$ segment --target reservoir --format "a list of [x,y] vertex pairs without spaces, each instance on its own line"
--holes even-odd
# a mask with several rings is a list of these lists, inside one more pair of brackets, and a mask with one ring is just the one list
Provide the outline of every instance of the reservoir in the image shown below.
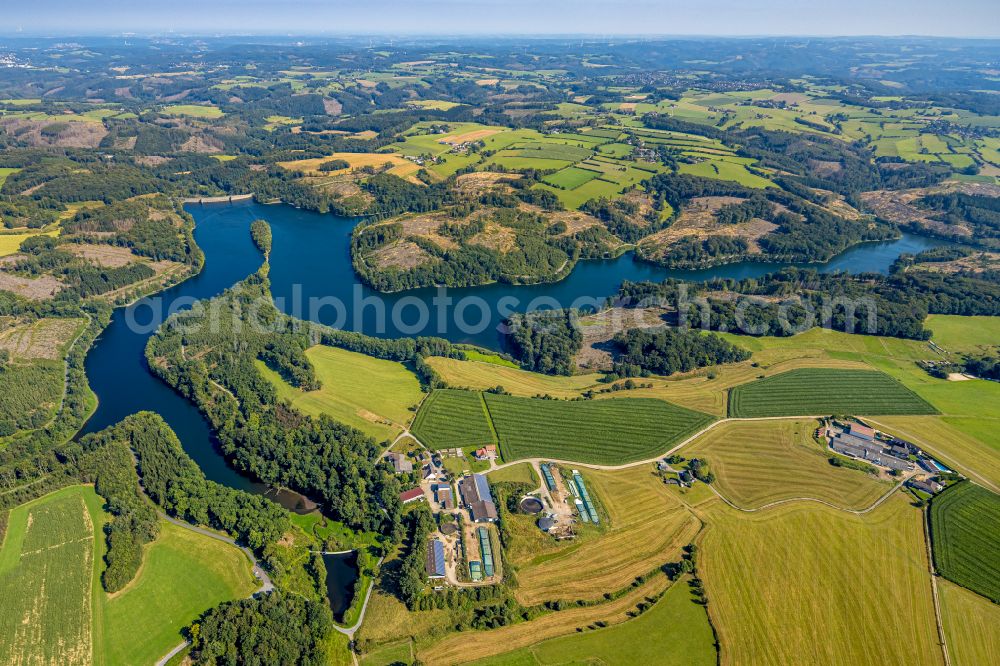
[[[580,299],[597,302],[616,293],[621,281],[661,280],[670,277],[692,280],[756,277],[782,268],[782,264],[747,262],[697,271],[669,270],[634,259],[631,253],[609,260],[580,261],[569,276],[559,283],[525,286],[499,284],[446,290],[455,303],[473,300],[468,319],[477,322],[476,330],[459,330],[447,320],[444,325],[434,317],[420,327],[419,310],[423,307],[433,312],[440,290],[430,288],[383,295],[359,283],[350,260],[350,234],[357,220],[313,213],[282,205],[262,205],[248,201],[229,204],[190,205],[186,208],[196,221],[195,239],[205,254],[205,267],[199,275],[132,307],[116,310],[110,323],[89,352],[85,366],[90,385],[100,402],[81,434],[98,431],[140,410],[158,411],[177,434],[185,450],[212,481],[253,492],[275,494],[278,501],[292,510],[309,510],[306,501],[295,493],[278,493],[245,477],[227,464],[207,423],[197,408],[149,372],[143,353],[148,339],[155,331],[154,313],[188,308],[195,300],[213,297],[257,270],[263,258],[250,239],[249,226],[254,219],[263,218],[271,224],[273,236],[270,277],[276,305],[288,314],[382,337],[432,335],[498,349],[502,339],[497,330],[503,305],[509,311],[523,311],[535,306],[570,306]],[[944,243],[906,233],[899,240],[857,245],[825,264],[809,265],[819,271],[886,272],[901,253],[915,253]],[[341,318],[332,300],[347,304],[345,316]],[[397,323],[392,316],[380,317],[380,310],[388,315],[395,310],[402,315]],[[327,304],[311,313],[310,302]],[[480,302],[489,319],[479,316]],[[355,312],[355,302],[364,306]]]

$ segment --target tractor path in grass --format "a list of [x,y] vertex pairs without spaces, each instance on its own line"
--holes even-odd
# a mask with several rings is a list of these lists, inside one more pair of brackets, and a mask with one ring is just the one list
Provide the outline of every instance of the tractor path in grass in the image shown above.
[[706,484],[711,491],[725,503],[732,508],[743,513],[754,513],[787,503],[808,501],[815,502],[834,509],[860,516],[868,513],[874,510],[883,503],[907,481],[918,472],[914,471],[902,477],[900,481],[868,507],[861,509],[850,509],[841,507],[821,499],[805,496],[787,498],[768,503],[759,507],[750,509],[738,506],[723,495],[711,484]]

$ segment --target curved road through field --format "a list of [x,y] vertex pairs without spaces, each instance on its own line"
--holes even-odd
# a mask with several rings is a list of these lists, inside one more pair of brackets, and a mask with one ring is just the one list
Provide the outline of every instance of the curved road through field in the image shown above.
[[[261,587],[250,596],[262,593],[268,593],[274,589],[273,583],[267,574],[259,564],[251,550],[236,543],[234,539],[220,533],[199,527],[178,519],[170,517],[161,511],[157,511],[159,517],[174,525],[223,542],[240,549],[250,560],[253,566],[253,573],[261,583]],[[189,645],[190,641],[185,640],[176,646],[162,658],[156,662],[156,666],[163,666]]]

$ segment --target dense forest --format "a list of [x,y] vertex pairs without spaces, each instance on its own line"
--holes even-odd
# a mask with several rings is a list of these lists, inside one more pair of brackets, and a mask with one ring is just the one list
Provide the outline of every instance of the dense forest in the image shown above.
[[703,284],[669,280],[659,283],[623,283],[615,302],[628,308],[662,304],[672,308],[683,322],[709,330],[754,335],[788,336],[816,325],[840,331],[916,339],[929,339],[932,333],[923,326],[928,314],[1000,315],[1000,284],[972,277],[945,275],[927,272],[905,271],[886,276],[873,274],[822,274],[811,270],[785,269],[762,277],[743,280],[716,280]]
[[301,666],[319,666],[330,663],[328,635],[334,630],[329,609],[325,603],[304,599],[293,594],[275,592],[260,597],[224,603],[208,611],[190,628],[193,663],[215,666],[234,664],[293,664]]
[[615,336],[613,341],[619,351],[614,361],[613,374],[621,377],[646,376],[652,374],[667,376],[679,372],[685,372],[701,367],[742,361],[751,357],[749,352],[713,334],[665,328],[652,330],[648,329],[631,329]]
[[582,346],[582,336],[577,319],[578,315],[574,310],[541,310],[523,314],[514,314],[504,323],[507,332],[506,341],[512,354],[527,369],[548,374],[557,374],[568,375],[573,373],[575,367],[574,358]]
[[[399,483],[376,464],[382,448],[369,437],[324,415],[318,418],[300,414],[278,400],[273,386],[256,370],[255,361],[260,359],[294,385],[313,389],[318,386],[312,367],[303,352],[313,341],[303,325],[279,313],[271,302],[267,278],[257,273],[212,301],[222,326],[209,326],[206,312],[200,309],[174,316],[150,341],[146,355],[154,372],[201,407],[217,432],[222,450],[234,465],[269,484],[289,487],[321,502],[327,514],[355,528],[393,534],[399,529]],[[238,325],[242,331],[237,337],[233,332]],[[257,319],[248,319],[253,311]]]

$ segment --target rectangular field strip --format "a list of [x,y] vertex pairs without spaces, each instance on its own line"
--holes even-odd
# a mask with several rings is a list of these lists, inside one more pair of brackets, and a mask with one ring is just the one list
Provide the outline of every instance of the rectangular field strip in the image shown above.
[[948,489],[932,500],[930,512],[933,553],[936,568],[941,575],[950,580],[990,599],[995,603],[1000,603],[1000,496],[970,482],[966,481]]
[[93,655],[91,640],[91,581],[94,553],[93,532],[86,506],[80,494],[69,491],[43,499],[26,509],[19,508],[12,511],[3,555],[0,559],[5,568],[0,574],[0,596],[4,601],[0,614],[0,663],[11,664],[47,663],[80,664],[91,663]]
[[895,379],[879,371],[819,368],[805,368],[786,372],[729,389],[728,416],[737,418],[760,417],[827,415],[829,414],[896,415],[935,414],[937,410]]
[[621,398],[587,401],[546,400],[491,394],[484,394],[505,460],[544,457],[596,464],[620,464],[654,457],[702,428],[713,420],[711,416],[676,406],[661,400],[644,398]]
[[490,423],[480,394],[476,392],[447,389],[433,391],[426,399],[415,419],[412,430],[415,435],[425,444],[433,449],[437,449],[496,444],[496,438]]

